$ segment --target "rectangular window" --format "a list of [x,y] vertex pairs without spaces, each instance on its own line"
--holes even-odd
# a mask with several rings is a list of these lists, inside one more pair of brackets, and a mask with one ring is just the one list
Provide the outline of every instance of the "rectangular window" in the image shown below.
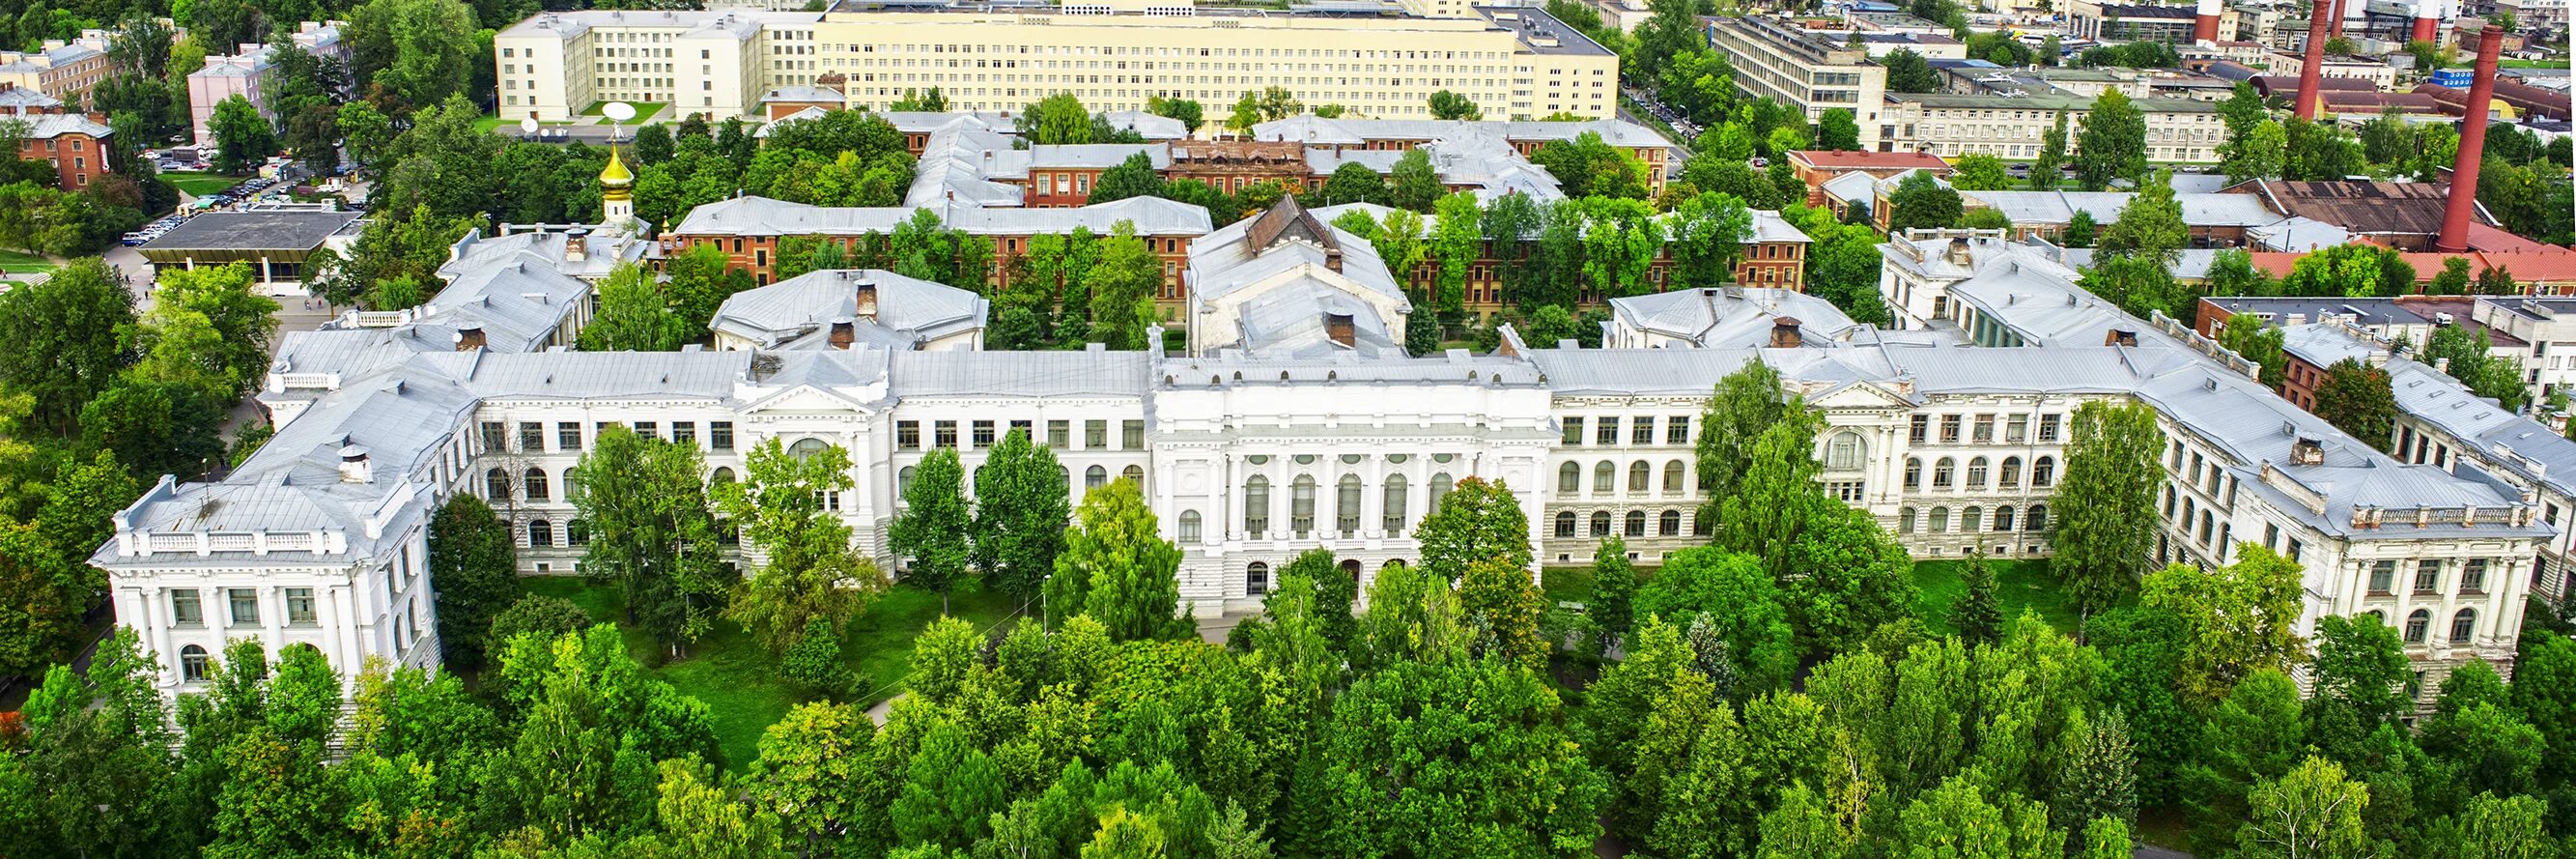
[[2373,563],[2369,581],[2369,592],[2376,594],[2387,594],[2393,590],[2393,580],[2396,569],[2396,560],[2380,560]]
[[1052,449],[1066,449],[1070,443],[1070,422],[1066,420],[1050,420],[1047,424],[1047,434],[1046,445]]
[[1122,422],[1122,450],[1140,450],[1144,449],[1145,423],[1141,420],[1127,420]]
[[1909,434],[1910,442],[1919,444],[1928,442],[1930,416],[1918,414],[1911,416]]
[[990,448],[996,441],[996,422],[988,420],[978,420],[971,423],[972,440],[973,446],[977,449],[983,449]]
[[506,450],[506,426],[502,421],[482,422],[480,429],[480,440],[485,451],[498,452]]
[[1656,418],[1649,416],[1631,419],[1630,444],[1642,446],[1653,444],[1655,437],[1654,430]]
[[2427,559],[2419,562],[2414,581],[2414,591],[2422,595],[2437,592],[2443,563],[2436,559]]
[[174,622],[181,625],[200,626],[204,623],[201,601],[201,592],[195,589],[181,589],[170,591],[171,609]]
[[255,590],[243,588],[226,589],[229,612],[229,624],[235,626],[257,625],[260,621],[258,603]]
[[518,442],[520,451],[532,453],[544,452],[543,425],[538,422],[520,422],[518,426]]
[[958,432],[957,422],[948,420],[934,421],[934,439],[933,443],[935,447],[953,449],[957,446],[959,437]]
[[649,421],[638,421],[633,423],[633,431],[639,436],[650,439],[659,439],[658,423]]
[[671,426],[671,441],[686,446],[694,447],[696,443],[696,426],[694,422],[673,422]]
[[1568,417],[1563,419],[1562,443],[1569,446],[1580,446],[1582,442],[1586,421],[1583,417]]
[[1963,415],[1944,415],[1942,419],[1940,435],[1940,442],[1947,444],[1955,444],[1960,440],[1963,421]]
[[1994,439],[1994,415],[1988,414],[1977,415],[1972,431],[1971,442],[1981,444],[1991,444]]
[[319,623],[315,608],[313,588],[284,588],[287,621],[290,625],[309,626]]
[[2049,443],[2058,441],[2061,416],[2056,414],[2041,415],[2038,438],[2040,443]]
[[1099,450],[1107,448],[1107,420],[1086,420],[1085,425],[1085,437],[1084,450]]
[[2465,562],[2458,588],[2461,594],[2481,594],[2484,590],[2484,581],[2487,569],[2487,559],[2475,558]]
[[558,449],[566,451],[577,451],[583,448],[583,437],[580,422],[561,422],[557,424],[558,440]]
[[1596,429],[1595,437],[1597,445],[1606,446],[1612,446],[1617,443],[1619,435],[1619,417],[1604,417],[1599,420]]
[[2016,414],[2008,417],[2006,422],[2005,441],[2010,444],[2021,444],[2027,442],[2028,432],[2028,416]]
[[709,424],[709,439],[711,449],[719,451],[730,451],[734,449],[733,423],[729,421],[714,421]]
[[1690,415],[1677,415],[1666,418],[1666,444],[1678,446],[1689,444],[1689,429],[1691,421]]
[[921,445],[921,439],[919,421],[897,421],[896,428],[897,437],[896,443],[897,449],[919,449]]

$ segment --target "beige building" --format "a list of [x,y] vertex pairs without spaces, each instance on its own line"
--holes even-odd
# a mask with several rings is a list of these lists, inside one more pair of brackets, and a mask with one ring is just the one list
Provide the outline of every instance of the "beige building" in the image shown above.
[[1240,95],[1272,85],[1287,87],[1305,105],[1338,104],[1366,118],[1428,119],[1428,97],[1443,89],[1466,95],[1491,118],[1611,117],[1617,104],[1617,56],[1540,11],[1516,8],[1471,8],[1453,0],[1414,0],[1405,17],[1364,17],[1121,3],[1025,9],[910,7],[902,11],[760,12],[585,12],[540,14],[496,36],[501,115],[563,120],[604,99],[671,104],[675,115],[741,116],[757,112],[761,95],[774,88],[812,85],[823,74],[844,74],[849,104],[883,111],[907,93],[939,88],[953,110],[1012,112],[1052,93],[1069,92],[1095,110],[1140,110],[1154,95],[1198,100],[1217,123]]
[[1736,87],[1752,95],[1766,97],[1801,110],[1811,123],[1820,121],[1825,111],[1838,108],[1852,111],[1859,128],[1860,148],[1884,151],[1887,131],[1884,112],[1886,69],[1870,61],[1868,52],[1823,40],[1798,28],[1762,18],[1708,18],[1705,31],[1712,46],[1734,63]]
[[[2037,157],[2059,110],[2068,113],[2070,151],[2079,121],[2089,112],[2094,99],[2070,96],[2032,96],[2009,98],[1947,94],[1890,94],[1886,108],[1887,126],[1893,129],[1887,142],[1895,151],[1922,151],[1948,158],[1979,152],[2010,160],[2025,160]],[[2153,98],[2133,100],[2147,120],[2147,159],[2159,163],[2218,163],[2217,147],[2225,140],[2225,127],[2216,113],[2217,103],[2185,99]]]
[[[2386,61],[2361,58],[2329,56],[2321,63],[2320,77],[2366,80],[2383,89],[2393,88],[2396,84],[2397,68]],[[2268,57],[2267,71],[2272,75],[2297,78],[2304,74],[2305,59],[2303,55],[2284,52],[2276,52]]]
[[109,75],[108,38],[106,31],[90,30],[70,42],[46,40],[36,52],[0,51],[0,84],[44,93],[76,111],[85,104],[88,91]]

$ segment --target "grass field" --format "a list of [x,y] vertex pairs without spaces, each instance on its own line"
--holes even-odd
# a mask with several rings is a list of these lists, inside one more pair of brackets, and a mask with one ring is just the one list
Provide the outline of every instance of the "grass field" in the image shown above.
[[[640,124],[648,122],[668,105],[660,103],[640,102],[627,102],[636,108],[636,117],[627,124]],[[615,124],[605,118],[605,107],[609,102],[603,101],[593,103],[582,111],[581,115],[587,117],[602,117],[601,121],[594,124]]]
[[[717,620],[709,634],[691,647],[688,657],[647,669],[647,673],[710,705],[718,738],[730,766],[740,771],[756,756],[759,735],[805,696],[785,679],[775,659],[734,622]],[[866,706],[898,693],[908,668],[913,636],[941,614],[938,595],[900,585],[885,594],[849,626],[843,657],[858,675],[858,705]],[[524,578],[527,592],[569,599],[603,622],[620,619],[623,596],[614,587],[594,586],[577,577]],[[992,630],[1009,615],[1007,601],[995,594],[980,591],[952,596],[951,612],[983,629]],[[638,660],[651,665],[658,649],[639,630],[625,629],[627,645]]]
[[2539,68],[2562,69],[2570,67],[2570,61],[2564,60],[2527,60],[2507,59],[2498,61],[2499,68]]
[[52,271],[55,265],[42,257],[16,251],[0,250],[0,272],[23,274]]
[[[2062,631],[2075,632],[2079,617],[2070,601],[2049,576],[2045,560],[1996,560],[1987,562],[1997,579],[1997,597],[2006,620],[2017,617],[2027,610],[2034,611]],[[1966,594],[1962,576],[1964,560],[1917,560],[1912,570],[1920,595],[1918,611],[1929,628],[1938,633],[1951,633],[1952,606]]]
[[173,171],[159,174],[181,191],[193,197],[206,196],[224,191],[240,183],[241,178],[206,172],[183,172]]

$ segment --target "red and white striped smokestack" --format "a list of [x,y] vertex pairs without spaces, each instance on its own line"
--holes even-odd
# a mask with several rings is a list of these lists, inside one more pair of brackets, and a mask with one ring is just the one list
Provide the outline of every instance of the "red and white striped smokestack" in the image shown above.
[[2435,0],[2416,0],[2410,40],[2414,41],[2437,42],[2440,15]]
[[2304,61],[2293,111],[2297,118],[2312,121],[2317,117],[2320,106],[2320,86],[2321,70],[2324,58],[2324,44],[2328,37],[2328,26],[2334,0],[2313,0],[2310,23],[2304,54]]
[[2344,0],[2334,0],[2331,15],[2331,25],[2329,33],[2330,37],[2340,37],[2344,35],[2345,27],[2345,11]]
[[2435,247],[2437,251],[2457,253],[2467,250],[2467,234],[2476,205],[2476,193],[2503,35],[2501,27],[2489,23],[2480,34],[2474,74],[2463,117],[2459,143],[2446,200],[2445,216]]
[[2194,42],[2217,42],[2221,4],[2220,0],[2198,0],[2196,7],[2193,35]]

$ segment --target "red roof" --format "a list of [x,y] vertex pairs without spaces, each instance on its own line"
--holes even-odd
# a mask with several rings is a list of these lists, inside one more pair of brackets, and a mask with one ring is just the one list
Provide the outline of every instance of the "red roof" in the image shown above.
[[1938,156],[1921,152],[1880,152],[1810,150],[1792,152],[1791,157],[1821,169],[1919,169],[1946,170],[1950,165]]
[[[2508,251],[2474,251],[2458,254],[2424,253],[2400,253],[2401,257],[2414,269],[2417,283],[2426,283],[2442,272],[2447,258],[2455,256],[2467,259],[2473,273],[2500,266],[2506,269],[2519,284],[2576,282],[2576,251],[2533,242],[2534,250]],[[2250,252],[2249,256],[2253,265],[2277,278],[2290,275],[2296,262],[2308,254],[2280,252]]]

